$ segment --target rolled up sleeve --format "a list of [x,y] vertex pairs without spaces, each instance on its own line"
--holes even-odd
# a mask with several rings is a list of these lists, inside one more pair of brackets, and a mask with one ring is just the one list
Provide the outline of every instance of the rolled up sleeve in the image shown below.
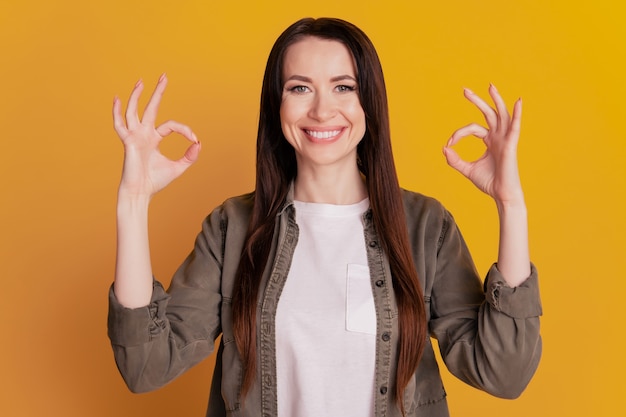
[[538,279],[538,274],[535,265],[531,263],[531,274],[523,283],[516,287],[509,287],[495,264],[490,268],[485,281],[485,289],[486,299],[494,309],[507,315],[514,318],[522,318],[537,317],[542,315],[542,307],[540,299]]
[[163,386],[206,357],[213,351],[215,340],[221,332],[220,310],[222,298],[221,293],[221,275],[223,256],[225,222],[222,218],[220,210],[215,210],[203,223],[203,230],[199,233],[192,251],[175,273],[167,293],[158,281],[154,281],[150,305],[132,309],[126,308],[118,302],[112,289],[109,294],[108,332],[117,366],[129,389],[134,392],[147,392]]
[[541,354],[541,341],[539,319],[542,312],[536,267],[531,264],[531,274],[520,286],[513,288],[508,286],[495,265],[491,266],[483,285],[475,270],[474,264],[461,234],[449,213],[444,224],[436,276],[433,288],[430,328],[433,335],[438,340],[443,360],[450,371],[462,380],[493,395],[504,398],[517,398],[526,387],[537,368]]
[[153,290],[151,300],[148,306],[137,308],[127,308],[119,303],[111,286],[109,293],[108,334],[110,340],[113,345],[128,346],[135,346],[150,342],[155,337],[165,330],[166,324],[165,312],[167,303],[170,297],[165,291],[161,283],[157,281],[153,281]]

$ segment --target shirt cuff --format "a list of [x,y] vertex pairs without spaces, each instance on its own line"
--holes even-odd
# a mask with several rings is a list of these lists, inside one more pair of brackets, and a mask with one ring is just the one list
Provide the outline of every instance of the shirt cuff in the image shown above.
[[108,334],[112,344],[129,347],[141,345],[149,342],[164,330],[166,326],[165,312],[168,301],[170,297],[165,291],[162,285],[157,281],[153,281],[153,290],[150,303],[146,307],[130,308],[125,307],[119,303],[114,293],[112,285],[109,291]]
[[537,317],[542,315],[542,309],[539,291],[538,276],[535,266],[531,262],[531,274],[523,283],[516,287],[510,287],[494,263],[487,274],[484,286],[487,300],[492,307],[501,312],[511,317],[521,319],[532,317]]

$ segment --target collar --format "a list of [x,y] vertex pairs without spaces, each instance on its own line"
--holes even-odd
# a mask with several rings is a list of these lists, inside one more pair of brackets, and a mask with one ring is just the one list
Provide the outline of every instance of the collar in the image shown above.
[[277,215],[279,216],[283,214],[287,209],[293,209],[294,193],[294,181],[291,181],[289,187],[285,200],[282,206],[278,212]]

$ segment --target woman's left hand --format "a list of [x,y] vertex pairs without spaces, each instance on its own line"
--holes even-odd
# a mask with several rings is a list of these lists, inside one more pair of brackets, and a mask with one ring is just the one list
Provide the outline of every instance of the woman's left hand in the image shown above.
[[[443,149],[448,164],[460,172],[470,180],[482,191],[494,198],[497,203],[523,203],[524,199],[517,164],[517,146],[519,138],[522,112],[522,103],[520,98],[514,104],[512,115],[510,115],[502,98],[495,87],[492,84],[489,88],[489,93],[495,105],[495,109],[470,90],[465,88],[464,94],[467,99],[476,105],[483,114],[487,124],[487,128],[475,123],[463,127],[455,131]],[[476,160],[471,162],[463,160],[452,147],[462,139],[471,135],[483,139],[486,149],[483,155]]]

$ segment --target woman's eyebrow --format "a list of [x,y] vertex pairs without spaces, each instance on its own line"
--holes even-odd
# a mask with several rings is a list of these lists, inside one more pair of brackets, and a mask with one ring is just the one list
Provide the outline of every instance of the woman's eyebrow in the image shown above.
[[312,79],[311,78],[299,75],[293,75],[288,78],[284,81],[296,80],[297,81],[307,82],[311,83],[312,81]]
[[[312,83],[312,79],[308,77],[300,75],[293,75],[288,78],[284,81],[289,81],[293,80],[305,82]],[[350,80],[356,82],[356,80],[353,76],[349,75],[345,74],[347,75],[341,75],[333,77],[329,81],[334,82],[346,80]]]
[[347,75],[342,75],[331,78],[331,81],[334,82],[346,80],[350,80],[355,82],[357,81],[353,76],[349,75],[345,74]]

